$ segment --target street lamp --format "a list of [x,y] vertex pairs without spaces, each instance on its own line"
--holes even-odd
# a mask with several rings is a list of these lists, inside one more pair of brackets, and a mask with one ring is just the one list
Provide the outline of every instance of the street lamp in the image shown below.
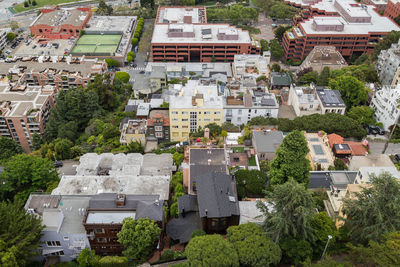
[[324,256],[328,246],[329,242],[332,238],[332,236],[330,235],[328,235],[328,239],[325,247],[321,257],[321,260],[323,260]]

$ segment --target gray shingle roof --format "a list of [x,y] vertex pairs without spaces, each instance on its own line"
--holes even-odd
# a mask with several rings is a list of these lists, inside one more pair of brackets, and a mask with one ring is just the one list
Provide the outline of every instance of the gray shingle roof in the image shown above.
[[284,73],[272,72],[271,75],[271,85],[276,86],[290,86],[291,82],[291,78],[289,74],[288,73]]
[[198,212],[189,212],[189,213],[176,219],[171,219],[166,226],[166,233],[174,240],[179,240],[180,243],[186,243],[190,241],[191,236],[192,232],[196,230],[201,229],[201,220]]
[[239,215],[239,208],[235,185],[235,180],[230,176],[224,173],[218,172],[205,172],[202,176],[198,177],[196,182],[198,203],[199,207],[200,217],[216,218],[227,217],[234,215]]
[[253,134],[253,144],[258,154],[259,153],[274,153],[279,145],[282,143],[283,137],[283,133],[280,131],[253,131],[252,136]]
[[179,213],[184,213],[192,211],[198,211],[197,196],[195,195],[185,195],[178,198],[178,207]]

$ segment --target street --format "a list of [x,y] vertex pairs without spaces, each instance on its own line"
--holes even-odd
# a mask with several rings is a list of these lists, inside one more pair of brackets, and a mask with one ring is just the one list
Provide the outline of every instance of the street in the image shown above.
[[[373,154],[381,154],[384,147],[385,142],[379,142],[373,141],[375,142],[370,141],[369,143],[370,149],[370,153]],[[389,143],[388,147],[385,153],[386,154],[391,155],[395,154],[400,153],[400,144],[398,143]]]

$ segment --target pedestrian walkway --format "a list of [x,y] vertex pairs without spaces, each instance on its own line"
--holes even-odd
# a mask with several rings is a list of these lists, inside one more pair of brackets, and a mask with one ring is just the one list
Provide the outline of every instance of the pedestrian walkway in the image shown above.
[[132,68],[130,69],[135,70],[144,71],[145,69],[145,67],[134,67],[136,68]]

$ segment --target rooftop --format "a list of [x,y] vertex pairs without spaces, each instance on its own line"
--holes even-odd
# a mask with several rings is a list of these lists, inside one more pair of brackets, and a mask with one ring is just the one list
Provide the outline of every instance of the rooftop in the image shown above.
[[257,201],[239,201],[240,217],[239,225],[240,224],[251,223],[262,224],[264,221],[263,213],[257,208]]
[[336,50],[337,49],[333,46],[315,46],[314,48],[309,55],[306,60],[313,64],[334,65],[336,64],[347,65],[347,64],[340,52]]
[[157,17],[156,23],[206,23],[206,12],[205,7],[159,7]]
[[37,18],[37,19],[32,22],[31,26],[44,24],[45,25],[53,26],[68,25],[77,26],[81,26],[86,18],[90,13],[90,12],[77,9],[73,8],[68,8],[60,9],[58,8],[53,11],[44,13],[43,11]]
[[92,16],[85,28],[85,33],[109,33],[111,32],[115,34],[130,34],[132,30],[135,20],[138,18],[134,16]]
[[358,171],[360,167],[394,167],[394,165],[392,161],[388,155],[384,154],[369,154],[365,156],[354,156],[350,159],[349,170]]
[[283,133],[280,131],[254,131],[252,132],[253,136],[254,144],[257,153],[275,153],[276,150],[282,142],[284,137],[283,138]]
[[271,72],[271,85],[274,86],[290,86],[292,80],[289,74],[285,72],[286,73]]
[[395,178],[400,179],[400,173],[397,169],[396,167],[360,167],[359,171],[363,175],[360,177],[364,183],[369,183],[370,181],[370,177],[373,175],[378,176],[382,174],[383,173],[388,173],[394,177]]
[[310,189],[323,188],[330,188],[330,186],[334,186],[342,188],[347,186],[347,184],[353,184],[357,174],[357,171],[311,171],[310,174],[310,182],[309,187]]

